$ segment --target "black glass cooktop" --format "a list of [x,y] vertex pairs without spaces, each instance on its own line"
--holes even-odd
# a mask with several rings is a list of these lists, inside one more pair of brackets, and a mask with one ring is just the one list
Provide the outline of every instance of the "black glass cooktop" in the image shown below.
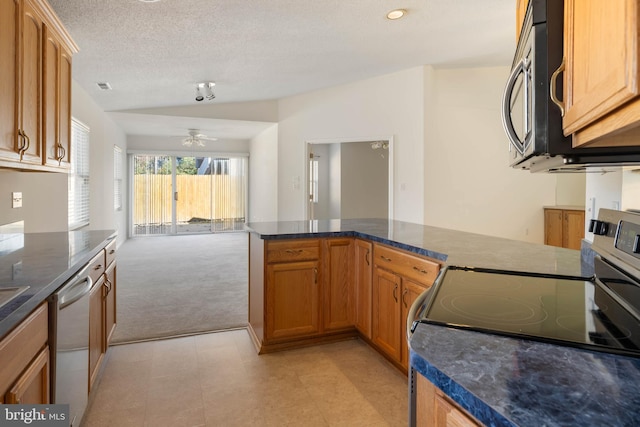
[[417,317],[417,321],[538,340],[640,357],[640,322],[626,310],[594,279],[509,272],[490,270],[448,267],[431,291],[429,299]]

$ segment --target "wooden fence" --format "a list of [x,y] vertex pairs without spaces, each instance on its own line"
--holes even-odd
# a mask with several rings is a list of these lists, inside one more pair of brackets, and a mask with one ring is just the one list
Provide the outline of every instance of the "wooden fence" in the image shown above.
[[[176,175],[176,182],[178,197],[176,208],[177,223],[202,222],[231,220],[243,220],[245,216],[245,187],[242,176],[219,175]],[[134,225],[166,224],[171,223],[171,213],[173,193],[171,175],[134,175],[134,184],[133,217]]]

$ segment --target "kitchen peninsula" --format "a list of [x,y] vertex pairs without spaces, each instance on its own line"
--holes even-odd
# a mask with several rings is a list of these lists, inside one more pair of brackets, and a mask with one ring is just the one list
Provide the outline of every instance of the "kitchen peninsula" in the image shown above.
[[[271,351],[298,345],[309,345],[328,339],[360,336],[402,370],[402,360],[394,357],[376,339],[376,332],[358,327],[359,310],[364,306],[358,302],[357,291],[362,274],[362,264],[371,266],[376,260],[376,247],[389,249],[443,266],[449,265],[490,268],[516,271],[589,277],[593,274],[592,265],[577,251],[403,222],[372,219],[251,223],[246,226],[250,232],[249,268],[250,290],[249,331],[259,352]],[[457,412],[468,418],[470,425],[477,422],[488,425],[540,425],[540,420],[549,425],[583,425],[590,419],[597,423],[604,413],[623,426],[640,411],[640,364],[637,359],[518,339],[446,328],[442,326],[419,324],[409,344],[410,371],[427,384],[437,384],[450,407],[446,410]],[[283,264],[303,266],[308,270],[296,279],[318,284],[301,297],[315,300],[289,301],[294,306],[313,307],[315,313],[309,328],[269,341],[269,322],[284,321],[274,309],[273,288],[274,274]],[[344,308],[347,318],[336,330],[327,329],[326,317],[339,305],[331,291],[344,288],[331,282],[348,283],[342,295],[348,300]],[[371,290],[368,316],[380,316],[375,307],[377,281],[368,275]],[[339,275],[333,273],[336,256],[331,256],[332,241],[347,249],[340,253]],[[359,247],[374,248],[359,258]],[[273,262],[278,253],[286,258],[287,262]],[[396,292],[393,296],[402,304],[404,295]],[[274,244],[283,251],[269,251]],[[324,256],[329,254],[328,266]]]

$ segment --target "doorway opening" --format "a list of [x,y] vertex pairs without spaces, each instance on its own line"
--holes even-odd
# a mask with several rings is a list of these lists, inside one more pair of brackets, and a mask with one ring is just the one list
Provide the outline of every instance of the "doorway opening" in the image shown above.
[[131,158],[132,168],[132,183],[131,236],[139,236],[236,231],[242,230],[246,219],[247,193],[247,160],[243,157],[182,156],[157,154],[132,154]]
[[393,161],[392,138],[377,139],[307,142],[307,191],[305,191],[305,203],[307,220],[315,220],[359,218],[380,218],[393,219],[392,169]]

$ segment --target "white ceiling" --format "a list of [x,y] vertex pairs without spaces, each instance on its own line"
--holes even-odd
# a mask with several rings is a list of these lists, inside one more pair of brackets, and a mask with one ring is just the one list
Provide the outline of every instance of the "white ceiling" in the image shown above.
[[[181,0],[161,0],[153,4],[134,0],[48,0],[81,50],[73,59],[74,78],[104,111],[276,99],[355,81],[425,64],[441,67],[509,65],[515,44],[515,2],[511,0]],[[200,81],[215,81],[216,100],[195,102],[195,84]],[[384,16],[393,8],[405,8],[409,13],[400,21],[389,21]],[[114,90],[101,92],[96,82],[109,82]],[[135,117],[128,117],[125,131],[142,126],[131,124]],[[197,124],[191,127],[208,127],[216,133],[216,123]],[[166,134],[175,134],[177,129],[173,127]]]

